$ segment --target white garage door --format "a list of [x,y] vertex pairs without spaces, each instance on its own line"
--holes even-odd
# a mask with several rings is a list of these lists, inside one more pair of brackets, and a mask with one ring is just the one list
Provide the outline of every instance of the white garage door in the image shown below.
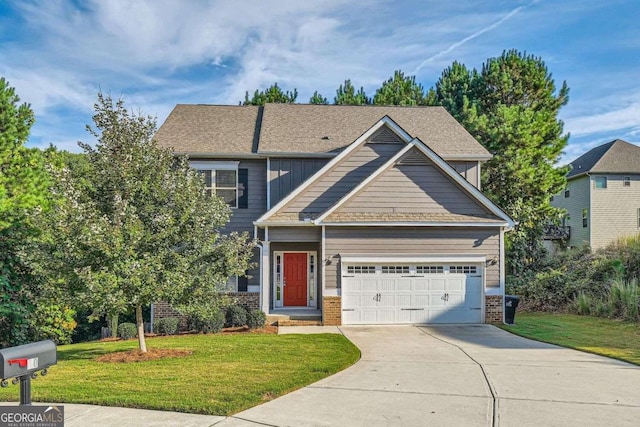
[[482,323],[482,286],[482,265],[442,264],[406,265],[400,264],[346,264],[342,271],[342,324],[414,324],[437,323]]

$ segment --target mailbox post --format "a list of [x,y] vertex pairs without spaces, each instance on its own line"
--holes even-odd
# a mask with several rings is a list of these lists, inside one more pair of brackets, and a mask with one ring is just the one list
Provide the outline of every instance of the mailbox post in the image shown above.
[[8,387],[8,380],[11,379],[13,384],[20,383],[20,405],[31,405],[31,378],[35,379],[39,370],[43,376],[47,374],[47,369],[51,366],[57,364],[57,357],[56,346],[54,342],[50,340],[46,340],[9,348],[0,349],[0,373],[1,381],[0,385],[3,387]]

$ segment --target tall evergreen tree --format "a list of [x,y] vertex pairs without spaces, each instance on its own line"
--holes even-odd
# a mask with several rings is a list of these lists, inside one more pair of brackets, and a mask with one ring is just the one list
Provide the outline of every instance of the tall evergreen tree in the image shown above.
[[334,104],[339,105],[366,105],[371,104],[371,100],[367,96],[362,86],[356,93],[355,88],[352,83],[350,79],[346,79],[344,83],[340,85],[336,91],[336,95],[334,98]]
[[320,105],[324,105],[328,104],[328,102],[327,98],[322,96],[318,91],[315,91],[309,101],[309,104]]
[[426,97],[422,85],[416,82],[415,76],[405,76],[402,71],[396,70],[393,76],[383,83],[381,87],[376,92],[373,98],[373,104],[380,105],[394,105],[407,106],[426,105]]
[[44,155],[38,150],[24,147],[35,119],[34,114],[29,105],[25,103],[19,104],[20,100],[14,89],[4,78],[0,78],[0,347],[24,343],[30,339],[30,318],[35,310],[37,285],[29,269],[22,258],[20,249],[24,241],[38,232],[30,222],[28,214],[32,211],[46,209],[48,202],[49,177],[45,170]]
[[242,105],[263,105],[267,103],[295,103],[298,95],[297,89],[295,89],[291,92],[289,91],[283,92],[276,82],[273,85],[263,91],[256,90],[251,98],[249,98],[249,92],[245,92],[245,99]]
[[516,50],[508,50],[498,57],[489,59],[484,63],[481,71],[468,71],[463,65],[455,63],[443,73],[436,85],[436,92],[439,104],[445,106],[494,157],[483,166],[482,189],[518,223],[514,231],[507,234],[509,248],[508,259],[513,272],[519,272],[536,265],[543,255],[542,242],[542,228],[548,218],[555,217],[556,210],[550,206],[550,195],[559,192],[565,185],[566,167],[558,167],[558,162],[569,137],[563,133],[563,122],[557,117],[561,107],[567,104],[569,90],[565,82],[557,89],[551,75],[542,59]]

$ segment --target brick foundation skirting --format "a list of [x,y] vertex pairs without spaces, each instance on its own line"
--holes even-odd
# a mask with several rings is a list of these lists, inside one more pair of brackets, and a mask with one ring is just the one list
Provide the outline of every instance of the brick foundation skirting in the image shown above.
[[495,324],[498,323],[503,323],[503,313],[504,307],[503,300],[503,296],[497,295],[490,295],[485,297],[485,323]]
[[323,296],[322,324],[326,326],[337,326],[341,325],[341,296]]
[[[154,320],[162,318],[172,317],[176,317],[180,319],[180,328],[185,330],[187,322],[186,316],[184,316],[177,312],[169,303],[163,302],[158,302],[153,304],[153,316]],[[235,292],[226,294],[235,300],[237,304],[243,306],[249,310],[260,309],[259,292]]]

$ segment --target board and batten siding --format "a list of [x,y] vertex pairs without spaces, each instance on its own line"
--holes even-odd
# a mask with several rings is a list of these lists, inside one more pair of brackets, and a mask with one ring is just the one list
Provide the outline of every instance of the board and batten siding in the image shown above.
[[277,203],[319,170],[330,160],[328,159],[286,159],[270,158],[269,165],[268,177],[270,188],[270,206],[275,206]]
[[447,163],[453,167],[456,171],[475,187],[479,189],[479,181],[478,183],[479,171],[480,166],[479,162],[463,161],[448,161]]
[[404,254],[419,255],[460,254],[474,254],[486,256],[487,262],[485,273],[485,284],[487,288],[499,288],[500,267],[499,263],[500,249],[500,235],[499,228],[469,228],[465,229],[447,228],[413,227],[331,227],[327,226],[325,230],[325,288],[330,289],[340,288],[340,255],[355,254],[365,254],[398,255],[399,259]]
[[[640,206],[640,175],[626,174],[591,174],[591,181],[591,244],[591,248],[602,248],[622,237],[638,234],[640,230],[638,226],[638,217]],[[607,189],[602,189],[595,188],[595,180],[596,176],[607,176]],[[629,187],[624,187],[624,177],[630,177]]]
[[399,143],[395,144],[367,143],[355,150],[307,188],[283,208],[281,212],[292,213],[302,213],[307,214],[311,217],[316,217],[327,209],[361,182],[387,161],[404,146]]
[[[262,215],[266,210],[266,160],[243,160],[239,162],[238,169],[247,169],[248,177],[247,183],[248,199],[248,208],[232,208],[230,220],[225,227],[221,229],[221,233],[225,234],[233,232],[248,232],[251,238],[254,232],[253,221]],[[259,286],[259,269],[257,267],[248,271],[249,278],[248,283],[249,286]],[[259,261],[259,251],[255,250],[251,261],[256,265]],[[212,159],[202,159],[194,158],[190,161],[206,162]]]
[[590,237],[591,219],[588,220],[587,227],[583,227],[582,216],[583,209],[589,209],[589,217],[591,216],[590,197],[590,184],[589,177],[585,175],[568,181],[566,189],[569,190],[569,197],[565,197],[565,192],[563,191],[558,194],[554,195],[551,205],[555,207],[565,209],[567,217],[566,225],[570,226],[570,238],[567,244],[572,247],[580,247],[590,242]]
[[413,165],[397,164],[384,172],[351,199],[338,209],[340,213],[360,213],[364,212],[385,213],[449,213],[473,215],[485,215],[489,212],[482,207],[447,176],[431,164]]
[[252,237],[254,230],[253,221],[266,212],[266,185],[265,181],[266,171],[266,160],[249,160],[240,162],[237,169],[247,169],[248,173],[248,205],[247,209],[237,208],[232,209],[231,217],[229,222],[222,231],[225,233],[234,232],[249,232]]

